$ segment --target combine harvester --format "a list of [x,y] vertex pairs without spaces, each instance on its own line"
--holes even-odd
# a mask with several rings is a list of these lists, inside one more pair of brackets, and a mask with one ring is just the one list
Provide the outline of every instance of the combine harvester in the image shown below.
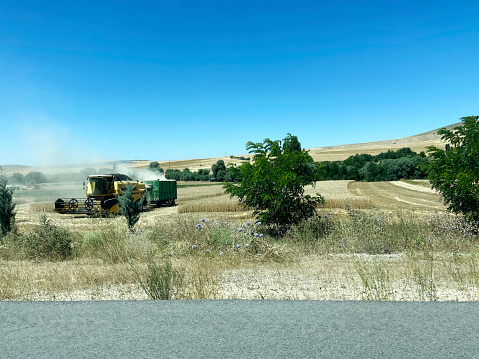
[[107,175],[92,175],[87,178],[86,191],[87,198],[72,198],[58,199],[55,203],[55,212],[62,214],[85,214],[89,215],[100,214],[119,213],[119,203],[117,196],[121,195],[128,185],[134,188],[132,195],[134,201],[143,200],[143,208],[150,205],[154,205],[158,207],[165,205],[174,205],[177,198],[177,183],[173,180],[154,180],[141,182],[134,180],[123,174],[109,174]]

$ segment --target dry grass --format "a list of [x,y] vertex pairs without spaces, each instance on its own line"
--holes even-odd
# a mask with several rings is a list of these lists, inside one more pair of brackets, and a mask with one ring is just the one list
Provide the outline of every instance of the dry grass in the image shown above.
[[[184,275],[184,283],[177,293],[175,299],[298,299],[321,300],[369,300],[418,301],[444,300],[451,301],[479,301],[479,261],[476,253],[461,255],[460,261],[447,254],[436,254],[432,260],[420,255],[304,255],[294,260],[280,263],[272,261],[259,261],[243,259],[197,257],[176,260],[173,267]],[[149,299],[140,287],[137,279],[138,271],[134,271],[129,263],[107,264],[100,261],[82,260],[56,263],[12,262],[0,265],[1,284],[0,299],[33,300],[74,300]],[[142,263],[140,269],[145,271]]]
[[241,204],[237,202],[230,202],[228,203],[194,203],[183,205],[178,208],[178,213],[188,213],[203,212],[207,213],[216,212],[242,212],[250,210],[252,209],[246,208]]
[[50,202],[40,202],[36,203],[30,203],[29,205],[31,213],[32,212],[42,212],[53,213],[54,211],[54,204]]
[[[166,255],[171,256],[173,268],[183,275],[184,280],[173,298],[203,299],[207,298],[270,299],[397,300],[479,300],[479,255],[477,247],[477,234],[472,236],[455,221],[455,217],[435,215],[433,211],[443,209],[437,194],[429,190],[421,181],[365,183],[346,181],[328,181],[306,189],[307,194],[321,193],[326,199],[325,211],[331,211],[333,218],[328,232],[318,234],[313,227],[298,228],[280,242],[266,236],[260,245],[253,246],[252,237],[236,231],[251,219],[251,213],[240,206],[237,201],[224,194],[221,186],[183,187],[178,190],[178,206],[159,208],[143,214],[138,224],[139,232],[128,236],[123,217],[95,218],[48,213],[54,224],[81,235],[73,258],[64,262],[28,261],[0,247],[0,299],[49,300],[147,299],[148,295],[141,289],[138,276],[148,275],[147,260],[152,254],[160,264]],[[48,210],[50,202],[18,205],[17,224],[21,234],[35,229],[40,215]],[[347,203],[356,209],[354,217],[345,210]],[[194,228],[199,222],[203,224],[202,231]],[[395,254],[366,254],[381,253],[385,250]],[[15,260],[6,260],[10,253]]]

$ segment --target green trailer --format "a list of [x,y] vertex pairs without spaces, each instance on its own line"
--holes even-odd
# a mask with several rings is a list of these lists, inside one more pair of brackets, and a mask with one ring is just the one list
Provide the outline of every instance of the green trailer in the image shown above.
[[175,201],[177,198],[177,182],[174,180],[161,180],[156,180],[143,181],[146,187],[146,201],[150,204],[155,205],[159,207],[165,205],[175,205]]

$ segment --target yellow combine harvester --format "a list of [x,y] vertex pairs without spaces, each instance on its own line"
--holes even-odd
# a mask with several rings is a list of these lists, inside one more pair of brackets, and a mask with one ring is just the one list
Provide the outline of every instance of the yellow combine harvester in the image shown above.
[[143,200],[146,204],[146,199],[144,195],[146,191],[146,185],[142,182],[136,181],[123,174],[109,174],[105,175],[92,175],[87,178],[88,182],[86,186],[86,192],[87,198],[74,198],[58,199],[55,203],[55,211],[58,213],[91,214],[112,213],[119,212],[119,203],[117,197],[125,190],[127,186],[132,186],[134,189],[132,194],[134,201]]

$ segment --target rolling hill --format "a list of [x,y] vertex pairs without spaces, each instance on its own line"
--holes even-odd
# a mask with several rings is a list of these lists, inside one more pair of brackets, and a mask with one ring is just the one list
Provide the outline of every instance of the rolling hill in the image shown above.
[[[309,148],[310,154],[315,161],[328,161],[343,160],[357,153],[366,153],[374,155],[384,152],[390,149],[395,150],[405,147],[409,147],[416,152],[426,151],[426,148],[433,145],[441,148],[445,144],[441,142],[440,137],[436,132],[440,129],[437,129],[424,133],[401,138],[372,142],[340,145],[336,146]],[[158,161],[162,169],[181,169],[188,168],[193,171],[204,168],[209,168],[221,158],[226,164],[233,163],[242,163],[237,159],[233,159],[228,156],[200,159],[192,159],[172,161]],[[55,173],[73,171],[78,172],[86,167],[105,168],[105,163],[97,164],[82,164],[63,166],[39,167],[34,167],[18,165],[12,166],[13,165],[2,166],[4,171],[7,175],[17,172],[24,174],[34,170],[49,173]],[[126,161],[128,166],[136,168],[145,168],[149,166],[150,161]],[[462,124],[459,122],[445,127],[452,128]],[[249,154],[237,155],[238,156],[251,157]],[[108,163],[114,163],[113,160]]]

